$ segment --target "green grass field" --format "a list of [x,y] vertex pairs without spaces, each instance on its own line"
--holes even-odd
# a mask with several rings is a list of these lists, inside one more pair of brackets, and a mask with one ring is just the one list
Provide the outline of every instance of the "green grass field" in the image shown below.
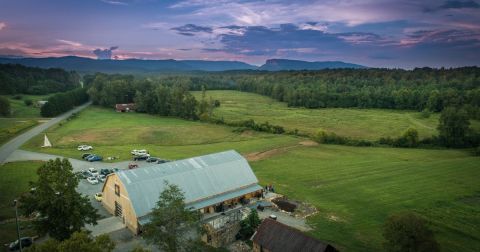
[[[416,129],[419,133],[420,137],[429,137],[437,134],[436,127],[437,127],[439,115],[435,113],[428,118],[421,118],[419,112],[398,110],[339,108],[316,109],[290,108],[284,103],[276,101],[268,97],[256,94],[236,91],[206,91],[207,100],[210,96],[214,99],[218,99],[221,103],[221,107],[214,109],[214,118],[223,118],[227,121],[235,121],[252,119],[259,123],[268,121],[269,123],[282,126],[288,130],[292,130],[297,129],[301,132],[309,134],[316,134],[320,129],[330,132],[334,132],[339,135],[360,139],[377,140],[381,137],[398,137],[406,130],[411,127]],[[201,100],[201,92],[193,92],[197,99]],[[480,129],[480,122],[473,122],[473,125],[476,129]]]
[[309,219],[309,223],[314,227],[313,235],[337,245],[342,251],[380,251],[382,242],[381,226],[389,214],[405,210],[412,210],[427,218],[431,223],[443,251],[477,251],[480,247],[480,188],[479,178],[480,158],[471,156],[466,151],[352,147],[331,145],[322,145],[313,147],[300,147],[267,159],[250,163],[262,183],[275,185],[278,192],[293,198],[314,204],[320,213]]
[[89,107],[74,119],[55,126],[48,130],[47,134],[54,148],[41,148],[43,135],[37,136],[23,146],[24,149],[40,152],[43,152],[76,158],[82,153],[75,148],[80,144],[88,144],[94,147],[93,152],[105,157],[112,156],[119,156],[121,161],[131,159],[130,149],[148,149],[152,155],[158,156],[169,159],[177,159],[231,149],[235,149],[243,153],[266,150],[280,146],[290,145],[299,142],[298,138],[254,132],[246,132],[242,133],[234,132],[233,128],[205,123],[189,121],[173,118],[155,116],[137,113],[118,113],[108,109],[96,107]]
[[0,146],[15,136],[32,127],[38,124],[37,120],[26,118],[28,119],[20,118],[0,118]]
[[[13,241],[17,239],[15,220],[15,211],[13,207],[13,200],[19,198],[21,194],[29,190],[29,181],[34,181],[37,177],[36,170],[41,166],[42,162],[19,162],[7,163],[0,166],[0,222],[8,220],[7,222],[0,224],[0,244],[2,245]],[[31,223],[27,221],[20,221],[20,228],[21,236],[32,236],[36,233],[32,230]]]

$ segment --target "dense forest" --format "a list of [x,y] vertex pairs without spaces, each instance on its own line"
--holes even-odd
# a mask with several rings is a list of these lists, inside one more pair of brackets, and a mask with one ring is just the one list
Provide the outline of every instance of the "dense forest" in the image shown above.
[[44,117],[52,117],[68,111],[74,108],[74,106],[80,105],[88,101],[89,97],[87,93],[85,88],[78,88],[76,89],[61,93],[58,93],[49,97],[47,103],[41,107],[40,114]]
[[0,64],[0,94],[4,95],[7,94],[17,94],[19,93],[40,95],[58,92],[64,92],[79,87],[80,76],[75,72],[68,72],[62,69],[54,68],[46,69],[22,66],[23,65],[5,64]]
[[93,103],[99,105],[113,108],[118,103],[125,103],[136,102],[136,111],[152,114],[156,114],[164,116],[174,116],[186,119],[190,119],[194,120],[198,118],[197,113],[197,108],[198,102],[189,91],[187,84],[164,85],[158,81],[134,79],[133,76],[123,75],[112,75],[98,74],[94,76],[86,76],[86,86],[89,87],[88,93]]
[[480,68],[474,67],[466,67],[451,69],[442,69],[420,68],[412,70],[390,69],[343,69],[312,71],[292,71],[272,72],[250,71],[234,71],[219,73],[201,74],[186,76],[170,76],[158,77],[159,81],[166,85],[172,85],[178,83],[189,86],[191,90],[200,90],[203,85],[208,89],[232,89],[266,95],[294,107],[318,108],[339,107],[374,108],[424,110],[428,110],[432,112],[440,112],[446,107],[452,106],[465,108],[471,118],[480,119]]

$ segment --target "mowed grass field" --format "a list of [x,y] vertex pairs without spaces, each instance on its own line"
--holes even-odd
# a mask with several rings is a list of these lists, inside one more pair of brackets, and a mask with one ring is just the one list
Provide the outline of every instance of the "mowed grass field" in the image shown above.
[[[12,113],[11,117],[22,118],[39,118],[41,117],[40,112],[40,108],[35,106],[36,102],[40,100],[47,100],[49,96],[53,95],[54,94],[44,95],[29,95],[21,94],[21,99],[14,99],[14,95],[5,96],[9,99],[12,112]],[[24,102],[24,101],[28,99],[32,100],[33,104],[30,106],[26,106]]]
[[[419,133],[419,137],[429,137],[437,134],[438,114],[433,114],[428,118],[421,118],[420,113],[413,111],[390,110],[378,109],[332,108],[320,109],[290,108],[285,103],[279,102],[268,97],[256,94],[236,91],[206,91],[207,101],[210,96],[214,99],[218,99],[221,103],[220,107],[214,109],[213,113],[215,118],[224,118],[225,121],[236,121],[252,119],[259,123],[268,121],[269,123],[282,126],[288,130],[298,129],[301,133],[315,134],[320,130],[324,130],[328,132],[333,132],[339,135],[360,139],[377,140],[381,137],[397,137],[401,135],[409,128],[415,128]],[[480,122],[471,122],[476,129],[480,129]],[[197,99],[201,100],[201,92],[193,92]]]
[[278,193],[284,194],[291,198],[312,203],[318,208],[319,213],[307,220],[315,230],[311,232],[317,238],[331,242],[339,247],[341,251],[381,251],[383,239],[381,233],[383,223],[389,214],[407,210],[415,211],[429,220],[443,251],[480,251],[480,158],[471,156],[467,151],[353,147],[332,145],[321,145],[311,147],[299,147],[251,164],[262,184],[274,184]]
[[[29,190],[29,182],[37,179],[36,171],[44,162],[27,161],[29,162],[19,162],[7,163],[3,165],[0,165],[0,219],[0,244],[2,245],[6,243],[11,242],[17,239],[15,220],[15,210],[13,206],[13,200],[19,198],[21,194]],[[20,221],[20,231],[22,236],[31,236],[36,233],[31,228],[31,223],[24,221]]]
[[170,159],[177,159],[232,149],[245,153],[266,150],[281,146],[285,146],[297,143],[299,138],[254,132],[234,133],[234,128],[206,123],[183,120],[175,118],[163,117],[137,113],[118,113],[111,109],[96,107],[89,107],[72,120],[57,125],[49,129],[46,133],[54,148],[41,148],[43,141],[43,134],[35,137],[22,147],[28,150],[56,154],[69,157],[78,158],[82,153],[75,148],[81,144],[88,144],[94,147],[92,152],[106,157],[113,156],[117,157],[121,160],[131,159],[130,149],[147,149],[154,156]]

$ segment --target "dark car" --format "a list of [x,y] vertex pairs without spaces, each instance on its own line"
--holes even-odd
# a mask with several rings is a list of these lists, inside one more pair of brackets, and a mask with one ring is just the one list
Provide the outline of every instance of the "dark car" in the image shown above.
[[161,164],[166,163],[171,161],[168,160],[158,159],[157,162],[157,164]]
[[150,157],[146,159],[146,162],[150,162],[148,163],[152,162],[156,162],[160,159],[156,157]]
[[[21,246],[22,244],[22,249],[28,247],[30,247],[33,243],[33,238],[29,237],[22,237],[21,239],[20,237]],[[17,239],[15,242],[10,243],[9,247],[9,251],[16,251],[20,249],[20,244]]]
[[128,169],[133,169],[138,168],[138,164],[132,163],[131,162],[128,166]]
[[87,172],[85,171],[78,171],[80,172],[75,172],[75,175],[80,179],[85,179],[91,175]]
[[91,162],[98,161],[102,161],[103,158],[101,156],[95,155],[91,155],[93,156],[89,156],[87,159],[87,161]]
[[112,169],[101,169],[100,174],[106,176],[114,172]]
[[134,161],[145,160],[146,160],[150,157],[147,155],[137,155],[139,156],[134,156],[133,159]]
[[89,156],[93,154],[90,153],[86,153],[82,154],[81,158],[82,156],[82,159],[85,159]]
[[87,160],[91,157],[96,155],[94,154],[91,154],[87,155],[82,159]]

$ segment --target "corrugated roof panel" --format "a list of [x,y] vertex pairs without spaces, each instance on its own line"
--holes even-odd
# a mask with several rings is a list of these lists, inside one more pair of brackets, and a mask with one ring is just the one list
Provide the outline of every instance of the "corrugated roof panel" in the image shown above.
[[246,160],[240,154],[232,150],[230,151],[222,152],[188,159],[171,162],[143,168],[138,168],[134,170],[129,170],[119,171],[120,177],[125,186],[137,216],[139,217],[148,214],[155,205],[158,200],[160,194],[164,189],[164,181],[178,185],[184,192],[187,206],[191,202],[197,202],[202,199],[220,195],[254,185],[258,183],[257,179]]

